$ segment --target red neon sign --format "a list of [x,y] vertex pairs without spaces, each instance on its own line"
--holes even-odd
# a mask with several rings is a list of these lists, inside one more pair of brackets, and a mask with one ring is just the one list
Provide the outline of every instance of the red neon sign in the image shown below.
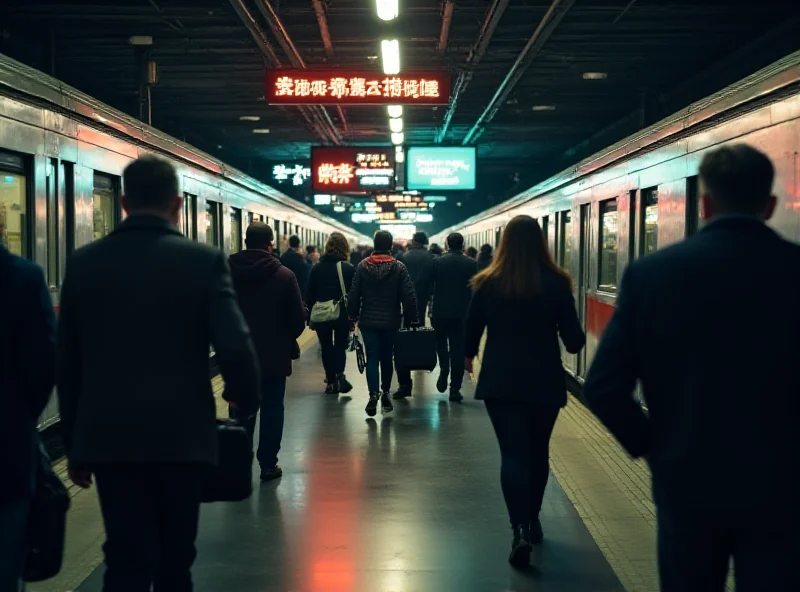
[[393,189],[395,182],[395,168],[394,149],[389,147],[312,147],[311,169],[312,173],[312,190],[329,193],[336,192],[344,193],[373,191],[379,189]]
[[265,98],[269,104],[282,105],[302,105],[306,104],[341,105],[427,104],[431,105],[448,104],[450,97],[450,77],[448,73],[439,71],[401,74],[390,76],[374,72],[351,72],[287,69],[267,69]]

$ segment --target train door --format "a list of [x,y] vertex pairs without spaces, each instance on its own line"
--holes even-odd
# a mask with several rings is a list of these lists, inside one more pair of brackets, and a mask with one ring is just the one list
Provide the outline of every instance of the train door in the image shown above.
[[[561,212],[556,219],[558,219],[556,248],[554,249],[559,266],[570,275],[573,280],[574,297],[578,303],[579,301],[577,292],[579,283],[577,279],[579,275],[574,270],[575,263],[572,256],[574,251],[573,234],[572,213],[569,209]],[[565,368],[575,376],[577,373],[577,355],[568,353],[562,343],[562,358]]]
[[[587,203],[580,206],[579,213],[579,224],[580,228],[579,241],[578,283],[577,290],[579,319],[584,330],[587,331],[587,297],[590,278],[591,258],[590,247],[592,243],[590,235],[591,225],[591,204]],[[586,348],[584,347],[577,356],[577,371],[579,376],[585,375],[587,365]]]

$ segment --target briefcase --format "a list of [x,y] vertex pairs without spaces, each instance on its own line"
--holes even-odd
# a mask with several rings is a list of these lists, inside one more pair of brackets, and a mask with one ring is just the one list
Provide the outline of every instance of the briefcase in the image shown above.
[[436,338],[434,329],[429,327],[412,328],[398,330],[395,341],[395,362],[397,367],[412,371],[416,370],[431,371],[437,366]]
[[252,476],[253,454],[251,438],[246,429],[235,420],[223,419],[217,419],[218,457],[218,465],[209,472],[204,488],[202,501],[207,503],[212,502],[233,502],[245,500],[252,494]]

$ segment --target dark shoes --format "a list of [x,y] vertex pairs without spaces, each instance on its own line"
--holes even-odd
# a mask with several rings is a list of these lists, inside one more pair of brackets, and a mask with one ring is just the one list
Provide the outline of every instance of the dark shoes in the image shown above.
[[344,394],[348,393],[353,390],[353,385],[347,380],[344,373],[342,373],[337,375],[337,382],[338,392]]
[[403,386],[402,384],[394,394],[393,397],[396,401],[402,399],[412,396],[412,386]]
[[383,413],[388,413],[393,411],[393,406],[391,402],[388,389],[387,391],[384,391],[381,397],[381,405]]
[[531,524],[530,533],[530,542],[534,545],[541,544],[543,541],[543,532],[540,520],[538,518]]
[[532,545],[531,541],[530,528],[526,526],[514,526],[513,530],[512,549],[509,558],[509,563],[516,568],[524,568],[530,566],[530,558],[532,550]]
[[260,478],[261,481],[271,481],[282,477],[283,472],[280,466],[276,465],[268,468],[262,468]]
[[439,393],[443,393],[447,390],[448,380],[448,372],[440,372],[440,374],[436,384],[437,389]]
[[449,401],[454,402],[459,402],[463,401],[463,395],[461,394],[459,389],[450,388],[450,392],[449,397]]
[[369,417],[373,417],[377,414],[377,409],[378,401],[380,397],[379,393],[375,392],[369,392],[369,400],[365,409],[366,412]]
[[331,380],[327,382],[327,385],[324,393],[330,395],[334,394],[338,394],[340,391],[338,383],[336,380]]

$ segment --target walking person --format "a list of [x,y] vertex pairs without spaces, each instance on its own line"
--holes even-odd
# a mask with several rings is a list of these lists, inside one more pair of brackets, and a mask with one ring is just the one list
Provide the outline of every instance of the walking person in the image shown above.
[[432,324],[436,333],[437,346],[440,371],[436,389],[441,393],[446,392],[450,380],[449,401],[458,402],[464,400],[461,391],[464,373],[464,325],[472,294],[470,283],[477,272],[477,263],[463,253],[464,239],[460,233],[452,233],[447,238],[448,252],[434,261],[432,274],[433,294]]
[[471,259],[476,260],[478,255],[478,250],[474,247],[471,246],[466,249],[466,253],[468,257],[473,258]]
[[[798,554],[796,500],[800,498],[800,485],[792,466],[796,466],[800,393],[796,373],[800,352],[800,310],[794,301],[781,301],[778,293],[795,296],[800,290],[800,246],[785,240],[766,225],[778,202],[772,191],[775,169],[767,156],[754,148],[740,143],[707,152],[699,166],[699,195],[705,224],[700,231],[683,242],[637,260],[625,272],[613,316],[605,330],[585,383],[584,394],[591,408],[632,456],[647,458],[651,469],[658,528],[658,559],[663,592],[724,592],[732,557],[737,592],[797,590],[795,567]],[[638,380],[641,384],[648,409],[646,413],[632,395]]]
[[[424,326],[426,321],[428,304],[431,296],[433,263],[435,258],[426,247],[428,243],[428,236],[423,232],[416,232],[413,236],[412,242],[408,245],[408,251],[399,258],[407,268],[413,284],[417,303],[417,317],[419,325]],[[413,391],[413,383],[410,370],[396,366],[399,387],[392,398],[401,399],[411,396]]]
[[[305,331],[306,313],[296,276],[272,253],[274,233],[270,226],[261,222],[254,222],[247,227],[245,241],[246,249],[230,256],[229,260],[237,299],[251,332],[261,370],[261,402],[259,418],[259,438],[256,457],[261,469],[260,477],[263,482],[279,478],[283,475],[278,460],[284,425],[284,402],[287,377],[292,375],[292,355],[298,337]],[[231,415],[244,419],[251,436],[255,431],[256,419],[254,415],[244,416],[234,407]]]
[[302,248],[300,238],[296,235],[291,235],[288,241],[288,248],[280,256],[280,263],[295,274],[301,295],[305,295],[308,277],[312,266],[306,261],[306,254]]
[[[39,440],[36,428],[37,422],[51,395],[55,381],[55,319],[52,302],[42,270],[32,262],[12,254],[0,242],[0,332],[0,452],[5,460],[3,485],[0,489],[0,590],[14,592],[19,589],[25,559],[27,526],[31,499],[34,492]],[[3,219],[0,217],[0,237],[3,237]]]
[[403,317],[409,325],[417,323],[417,302],[412,281],[408,271],[404,264],[391,256],[393,237],[388,231],[378,231],[374,238],[374,252],[359,263],[348,298],[348,309],[350,318],[357,321],[363,337],[366,351],[366,372],[369,391],[369,399],[365,412],[371,417],[376,414],[379,398],[384,413],[394,410],[389,395],[392,378],[394,341]]
[[61,429],[71,481],[87,489],[95,479],[106,533],[104,592],[192,591],[191,567],[196,556],[195,545],[202,492],[209,467],[217,462],[216,412],[209,374],[209,346],[213,346],[226,387],[225,397],[244,413],[254,412],[258,404],[258,367],[248,330],[236,301],[224,254],[218,249],[186,239],[175,227],[182,207],[177,174],[169,162],[148,155],[131,163],[123,172],[125,193],[120,202],[129,216],[109,235],[77,250],[69,261],[61,292],[58,335],[58,393]]
[[492,253],[494,248],[488,244],[483,244],[477,257],[478,272],[487,268],[491,264],[493,257]]
[[338,319],[320,323],[313,323],[311,328],[316,331],[320,344],[327,385],[326,394],[349,393],[353,387],[345,376],[346,355],[349,338],[349,322],[345,302],[355,274],[355,267],[348,262],[349,246],[346,238],[340,232],[333,232],[328,239],[325,250],[318,263],[310,272],[305,301],[313,316],[314,306],[318,303],[338,303],[340,315]]
[[585,345],[585,337],[577,317],[570,278],[552,261],[539,222],[523,214],[512,219],[503,231],[497,253],[490,266],[476,275],[473,281],[474,294],[467,317],[465,369],[471,374],[484,329],[488,332],[475,398],[484,401],[498,440],[502,459],[501,483],[513,531],[510,563],[518,567],[528,565],[532,545],[542,541],[543,535],[539,515],[549,472],[549,440],[559,412],[567,402],[565,377],[558,340],[559,334],[568,352],[576,353]]

